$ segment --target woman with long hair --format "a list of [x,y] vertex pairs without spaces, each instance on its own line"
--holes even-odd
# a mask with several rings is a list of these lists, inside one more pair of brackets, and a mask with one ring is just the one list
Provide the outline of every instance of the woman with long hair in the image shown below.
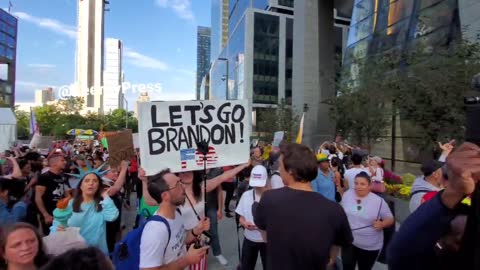
[[89,248],[78,249],[74,249],[66,252],[52,259],[48,264],[44,266],[41,270],[60,270],[58,269],[67,270],[114,270],[114,267],[109,258],[98,249],[94,247],[87,247]]
[[45,251],[40,234],[36,228],[29,224],[25,223],[16,223],[2,228],[0,236],[0,270],[27,270],[38,269],[48,262],[48,257]]
[[358,263],[358,270],[371,270],[383,246],[383,240],[384,238],[383,229],[394,225],[394,218],[385,200],[371,191],[371,177],[365,172],[361,172],[355,178],[354,187],[345,192],[342,199],[341,204],[344,209],[347,216],[354,239],[353,243],[350,247],[342,248],[343,269],[348,270],[355,270]]
[[50,232],[54,233],[58,230],[62,230],[65,225],[69,227],[76,227],[80,228],[80,234],[86,241],[87,245],[97,247],[108,255],[108,250],[106,238],[106,222],[114,220],[118,218],[119,212],[113,201],[109,196],[109,189],[105,190],[101,177],[98,173],[98,169],[85,174],[81,179],[74,193],[73,198],[69,200],[65,209],[57,208],[54,212],[55,220]]
[[[205,202],[204,193],[205,189],[203,181],[203,172],[199,171],[180,172],[179,176],[185,188],[186,200],[184,205],[180,207],[184,221],[185,229],[190,230],[196,227],[201,220],[205,218]],[[244,164],[226,172],[214,178],[207,181],[206,186],[206,193],[210,192],[219,187],[224,182],[234,177],[245,168],[250,165]],[[206,257],[197,264],[197,268],[190,268],[193,269],[206,269]],[[222,256],[220,254],[216,257]]]

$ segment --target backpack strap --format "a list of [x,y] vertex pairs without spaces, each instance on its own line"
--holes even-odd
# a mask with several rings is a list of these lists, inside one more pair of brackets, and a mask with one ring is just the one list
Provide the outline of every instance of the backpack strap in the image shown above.
[[166,252],[168,245],[170,241],[171,235],[171,231],[170,226],[168,222],[164,217],[158,215],[154,215],[150,217],[145,224],[145,226],[148,222],[153,221],[160,222],[164,223],[167,229],[168,233],[168,239],[167,243],[165,247],[164,254],[163,256],[165,257]]
[[421,193],[428,193],[432,191],[433,190],[422,189],[421,190],[417,190],[413,192],[410,194],[410,198],[411,198],[415,195]]

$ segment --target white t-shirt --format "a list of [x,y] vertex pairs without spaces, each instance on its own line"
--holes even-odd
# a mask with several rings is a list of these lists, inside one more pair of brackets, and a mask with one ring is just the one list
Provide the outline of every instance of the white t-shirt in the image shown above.
[[[254,189],[252,189],[243,193],[243,194],[236,209],[236,213],[244,217],[246,221],[253,223],[254,223],[252,211],[252,206],[254,202],[253,197],[253,195]],[[260,231],[258,230],[249,230],[245,229],[244,232],[244,237],[253,242],[264,242]],[[256,195],[256,200],[259,201],[260,197]]]
[[368,169],[366,168],[352,168],[345,171],[344,177],[347,181],[348,183],[349,189],[353,189],[354,187],[354,181],[356,176],[361,172],[365,172],[369,175],[371,175]]
[[177,212],[174,220],[168,219],[171,231],[171,237],[165,252],[165,246],[167,245],[168,237],[168,230],[166,226],[163,222],[150,221],[145,226],[141,237],[140,252],[140,268],[152,268],[168,264],[178,259],[186,254],[186,248],[185,244],[186,234],[183,217]]
[[282,179],[279,175],[275,174],[271,176],[271,189],[277,189],[281,188],[285,186]]
[[371,192],[365,198],[359,198],[353,189],[346,192],[342,198],[341,204],[344,209],[347,216],[354,239],[353,245],[361,249],[373,251],[382,249],[383,243],[383,238],[384,240],[383,230],[378,231],[373,226],[374,221],[378,218],[381,219],[391,218],[393,216],[386,202],[379,196]]
[[[191,230],[199,224],[199,221],[188,200],[185,200],[185,204],[179,207],[180,211],[181,211],[184,221],[185,229],[187,230]],[[205,204],[203,198],[201,201],[197,202],[194,206],[195,210],[200,217],[200,218],[204,218],[205,214]]]

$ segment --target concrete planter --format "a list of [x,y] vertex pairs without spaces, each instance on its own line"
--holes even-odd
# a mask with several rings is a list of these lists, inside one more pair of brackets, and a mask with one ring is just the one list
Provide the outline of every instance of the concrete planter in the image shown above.
[[409,205],[409,201],[404,199],[400,199],[386,194],[385,199],[390,205],[390,202],[393,202],[394,206],[394,211],[396,222],[400,223],[400,224],[404,222],[406,218],[410,215]]

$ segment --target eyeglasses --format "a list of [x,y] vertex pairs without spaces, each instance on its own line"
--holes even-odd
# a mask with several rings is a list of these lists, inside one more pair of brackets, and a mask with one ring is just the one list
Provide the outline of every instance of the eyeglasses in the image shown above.
[[168,189],[168,191],[172,190],[176,188],[181,185],[183,186],[184,184],[182,180],[178,180],[176,184],[172,187]]
[[362,208],[363,207],[359,204],[361,204],[361,200],[358,199],[357,202],[357,211],[360,211]]

